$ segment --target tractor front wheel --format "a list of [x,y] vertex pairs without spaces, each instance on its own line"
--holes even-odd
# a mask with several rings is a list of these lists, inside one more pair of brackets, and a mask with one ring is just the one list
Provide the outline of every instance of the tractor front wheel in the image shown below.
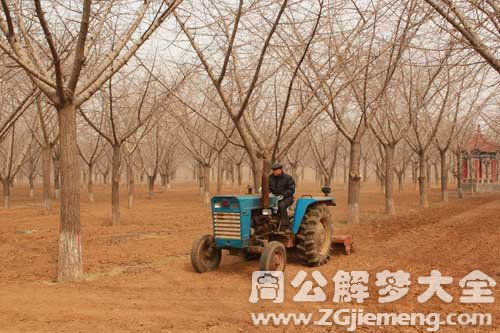
[[284,271],[285,269],[287,259],[286,250],[284,246],[281,242],[276,241],[272,241],[265,246],[261,255],[259,265],[261,271]]
[[324,205],[316,205],[308,208],[300,227],[297,236],[297,248],[301,259],[305,261],[305,263],[311,266],[319,266],[325,264],[330,258],[333,252],[333,224],[331,216],[326,206]]
[[216,247],[213,239],[211,235],[205,235],[194,243],[191,252],[191,261],[192,265],[196,272],[201,273],[216,270],[220,264],[221,260],[221,249]]

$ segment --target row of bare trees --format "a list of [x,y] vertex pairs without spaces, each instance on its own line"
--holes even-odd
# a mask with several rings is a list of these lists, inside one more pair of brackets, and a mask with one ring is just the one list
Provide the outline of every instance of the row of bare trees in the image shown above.
[[421,206],[427,207],[428,162],[437,150],[439,154],[443,200],[447,200],[447,179],[451,149],[460,168],[460,151],[478,120],[498,134],[498,95],[498,5],[493,1],[465,1],[457,5],[449,1],[386,0],[366,2],[316,0],[295,2],[266,0],[243,2],[203,0],[135,1],[36,1],[2,0],[0,18],[0,87],[0,109],[1,179],[6,199],[16,175],[24,168],[33,189],[33,180],[41,162],[44,209],[50,210],[52,196],[61,201],[58,280],[81,280],[83,272],[80,225],[80,183],[83,175],[91,203],[96,168],[106,180],[111,172],[112,224],[120,224],[120,180],[125,165],[129,208],[133,205],[134,186],[137,170],[147,177],[151,197],[158,175],[167,187],[182,155],[192,158],[204,198],[209,198],[210,168],[216,168],[217,191],[221,192],[224,170],[241,184],[243,163],[251,168],[254,188],[267,187],[267,175],[273,161],[285,161],[296,177],[301,164],[315,167],[323,184],[330,184],[341,159],[348,186],[349,223],[360,222],[359,198],[362,180],[371,159],[378,178],[384,181],[387,214],[394,214],[394,177],[403,178],[409,165],[418,181]]

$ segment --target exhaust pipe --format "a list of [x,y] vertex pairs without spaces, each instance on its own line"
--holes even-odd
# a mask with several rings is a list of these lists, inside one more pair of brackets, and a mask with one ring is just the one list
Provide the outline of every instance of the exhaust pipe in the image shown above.
[[262,204],[263,208],[269,208],[269,194],[270,196],[269,189],[269,171],[271,167],[271,163],[265,159],[263,159],[262,174],[262,181],[261,179],[262,188],[261,192],[262,196]]

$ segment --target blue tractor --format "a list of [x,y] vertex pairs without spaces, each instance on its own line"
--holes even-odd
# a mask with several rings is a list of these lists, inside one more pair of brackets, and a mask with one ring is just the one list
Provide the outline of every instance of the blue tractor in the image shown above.
[[296,201],[295,209],[290,212],[290,223],[284,226],[278,213],[278,202],[280,198],[271,194],[266,197],[258,195],[214,196],[211,201],[211,206],[213,225],[213,233],[202,237],[193,244],[191,255],[192,267],[199,273],[210,271],[217,269],[221,261],[222,250],[228,250],[229,254],[243,256],[249,260],[260,256],[260,270],[267,271],[284,271],[287,260],[287,248],[296,248],[302,261],[308,266],[319,266],[328,262],[333,251],[333,222],[327,206],[336,206],[335,199],[329,196],[330,192],[330,187],[322,187],[324,197],[303,196]]

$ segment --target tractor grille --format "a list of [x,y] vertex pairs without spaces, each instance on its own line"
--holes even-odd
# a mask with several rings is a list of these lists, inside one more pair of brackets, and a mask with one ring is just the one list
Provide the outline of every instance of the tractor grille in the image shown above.
[[215,238],[234,239],[241,239],[240,232],[240,213],[233,213],[213,212],[214,224],[214,230]]

